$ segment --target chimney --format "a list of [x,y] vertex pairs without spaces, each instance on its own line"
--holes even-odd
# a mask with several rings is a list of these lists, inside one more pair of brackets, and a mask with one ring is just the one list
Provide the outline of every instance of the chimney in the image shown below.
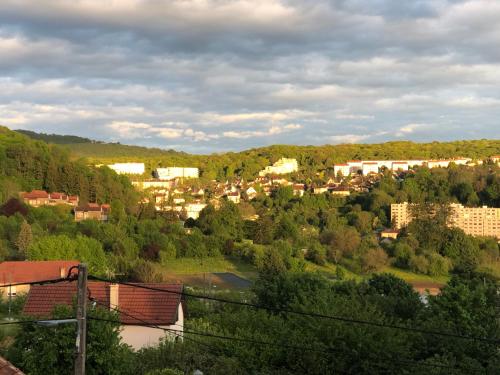
[[65,278],[67,276],[66,272],[66,268],[64,267],[60,267],[60,278]]
[[113,310],[118,308],[119,304],[119,284],[110,284],[109,287],[109,301],[110,307],[109,305],[110,310]]

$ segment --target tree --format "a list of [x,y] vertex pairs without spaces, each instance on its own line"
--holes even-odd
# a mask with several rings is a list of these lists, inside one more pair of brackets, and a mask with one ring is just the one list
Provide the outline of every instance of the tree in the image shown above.
[[[45,327],[31,323],[22,325],[13,345],[9,350],[9,359],[27,373],[35,375],[53,374],[58,375],[68,374],[74,366],[75,324],[64,324],[53,327]],[[87,340],[86,373],[90,375],[123,374],[130,374],[132,354],[127,345],[120,343],[119,324],[99,321],[89,319],[87,323]],[[89,308],[87,316],[108,320],[117,320],[117,315],[100,308],[95,309]],[[57,306],[52,314],[55,319],[60,319],[75,315],[75,309],[68,306]]]
[[27,253],[27,251],[32,242],[33,238],[31,227],[27,222],[26,220],[23,220],[16,242],[16,246],[18,250],[19,257],[21,258],[25,258]]
[[328,245],[327,256],[330,261],[337,263],[343,256],[351,257],[356,249],[358,248],[361,242],[361,237],[355,228],[348,226],[343,226],[331,231],[327,231],[322,234],[320,239],[323,244]]

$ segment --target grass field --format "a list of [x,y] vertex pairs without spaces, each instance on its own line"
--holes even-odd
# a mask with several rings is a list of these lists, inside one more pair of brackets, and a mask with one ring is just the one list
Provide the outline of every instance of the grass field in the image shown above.
[[229,272],[245,278],[253,279],[257,274],[257,268],[251,264],[238,259],[226,257],[221,257],[219,258],[204,258],[203,260],[199,259],[183,258],[171,260],[165,265],[158,266],[158,271],[162,273],[181,275],[184,274],[215,273]]
[[[181,282],[187,285],[196,286],[215,284],[222,288],[231,289],[232,285],[219,275],[215,274],[224,273],[233,274],[244,279],[252,281],[257,277],[257,268],[253,265],[242,260],[229,257],[222,257],[218,258],[192,259],[187,258],[170,260],[167,265],[158,265],[157,271],[162,274],[164,279],[174,282]],[[390,273],[406,281],[411,284],[423,284],[440,286],[447,283],[450,277],[444,276],[433,277],[426,275],[418,274],[392,267],[387,267],[381,271]],[[320,266],[311,262],[306,262],[306,270],[312,272],[316,272],[332,280],[336,279],[336,268],[341,267],[344,272],[344,279],[349,280],[362,281],[370,275],[361,275],[354,273],[343,267],[331,264]],[[500,265],[499,263],[497,271],[500,272]]]

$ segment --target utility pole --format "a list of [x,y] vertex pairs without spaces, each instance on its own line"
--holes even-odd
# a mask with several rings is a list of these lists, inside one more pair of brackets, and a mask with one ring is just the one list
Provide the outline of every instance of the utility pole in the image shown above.
[[86,342],[86,333],[87,301],[87,264],[78,264],[78,279],[77,302],[77,327],[76,348],[75,371],[75,375],[85,375]]

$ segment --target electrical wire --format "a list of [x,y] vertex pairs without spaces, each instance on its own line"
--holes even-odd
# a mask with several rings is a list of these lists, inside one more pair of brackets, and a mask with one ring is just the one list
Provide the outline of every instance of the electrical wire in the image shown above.
[[[232,336],[228,336],[204,332],[201,332],[189,330],[183,330],[183,334],[189,334],[212,338],[235,341],[249,343],[257,345],[262,345],[303,351],[322,352],[329,354],[336,354],[340,353],[344,354],[342,350],[334,348],[326,349],[320,349],[316,348],[283,344],[252,339],[250,338],[241,338]],[[388,361],[401,364],[437,368],[456,370],[460,370],[460,368],[453,366],[426,363],[390,358]],[[159,329],[165,332],[170,332],[179,333],[179,330],[171,329],[152,324],[115,307],[109,307],[114,311],[132,318],[144,324],[141,325],[151,328]],[[89,319],[94,320],[109,321],[107,322],[119,323],[118,321],[107,319],[89,317]],[[100,305],[109,308],[104,304],[99,302]],[[365,359],[370,362],[374,360]],[[384,365],[380,361],[378,364]]]
[[324,314],[272,307],[251,303],[201,295],[164,289],[138,284],[119,281],[115,281],[89,275],[90,279],[96,280],[104,282],[120,284],[148,290],[179,295],[186,297],[215,301],[222,303],[237,305],[279,313],[284,313],[310,317],[340,321],[340,322],[364,325],[407,331],[416,333],[441,336],[467,340],[481,341],[497,345],[500,344],[500,340],[496,338],[494,339],[466,335],[462,335],[448,332],[434,331],[418,328],[375,322],[366,320],[356,319],[338,316],[326,315]]

